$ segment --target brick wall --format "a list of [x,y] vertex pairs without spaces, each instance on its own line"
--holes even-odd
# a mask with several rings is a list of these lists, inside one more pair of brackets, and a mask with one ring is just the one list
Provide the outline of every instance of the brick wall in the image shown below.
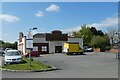
[[117,49],[110,49],[109,52],[114,53],[118,53],[119,50]]
[[100,48],[94,48],[94,52],[100,52]]

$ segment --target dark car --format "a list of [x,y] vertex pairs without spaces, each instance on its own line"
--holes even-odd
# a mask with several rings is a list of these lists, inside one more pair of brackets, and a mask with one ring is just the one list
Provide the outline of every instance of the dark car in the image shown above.
[[4,56],[5,52],[2,50],[0,50],[0,56]]

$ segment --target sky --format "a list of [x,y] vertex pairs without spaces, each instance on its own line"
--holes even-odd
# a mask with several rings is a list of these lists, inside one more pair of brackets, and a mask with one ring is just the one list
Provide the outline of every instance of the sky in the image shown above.
[[66,33],[77,30],[79,30],[81,25],[86,24],[90,26],[96,27],[99,30],[103,30],[101,31],[107,32],[109,28],[117,28],[118,20],[118,3],[116,2],[3,2],[2,5],[2,11],[0,11],[0,20],[2,20],[2,28],[1,27],[0,30],[2,29],[2,35],[0,35],[1,36],[0,39],[1,39],[8,42],[13,42],[17,41],[19,34],[19,32],[23,32],[25,36],[26,35],[29,29],[35,27],[37,27],[37,30],[34,31],[34,33],[38,33],[36,32],[43,33],[48,33],[52,31],[53,30],[60,30]]

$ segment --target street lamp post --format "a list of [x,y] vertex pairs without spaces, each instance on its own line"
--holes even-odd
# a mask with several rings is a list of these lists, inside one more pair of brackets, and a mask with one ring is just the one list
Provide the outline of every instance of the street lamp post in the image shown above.
[[31,55],[33,48],[33,37],[32,30],[36,30],[37,28],[35,26],[34,28],[30,28],[28,33],[27,36],[27,48],[29,51],[29,58],[30,62],[29,64],[31,67]]

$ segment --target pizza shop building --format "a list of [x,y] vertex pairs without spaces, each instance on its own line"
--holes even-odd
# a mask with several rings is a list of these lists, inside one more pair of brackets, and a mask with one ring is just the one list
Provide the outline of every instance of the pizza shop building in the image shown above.
[[[33,51],[37,51],[39,54],[54,53],[62,53],[63,48],[63,44],[66,42],[75,42],[79,43],[80,47],[83,48],[83,40],[84,39],[80,38],[69,37],[68,34],[64,33],[61,32],[63,31],[55,30],[50,33],[38,33],[34,35],[33,36]],[[22,36],[22,40],[19,33],[18,48],[18,49],[22,51],[24,55],[26,52],[26,36],[23,36],[23,33]],[[21,43],[20,41],[21,39]]]

